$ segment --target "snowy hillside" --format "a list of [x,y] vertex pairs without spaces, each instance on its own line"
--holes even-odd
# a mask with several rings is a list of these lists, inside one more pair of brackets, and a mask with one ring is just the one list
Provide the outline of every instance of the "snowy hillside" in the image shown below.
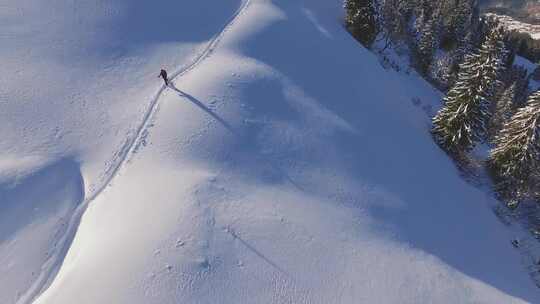
[[[0,298],[0,303],[66,304],[71,303],[517,303],[540,303],[540,295],[509,242],[511,235],[491,211],[491,198],[462,181],[450,160],[430,139],[427,109],[438,106],[441,95],[419,78],[383,69],[375,57],[355,42],[341,26],[341,0],[268,0],[132,1],[7,0],[0,7],[0,61],[6,72],[0,75]],[[172,87],[166,89],[157,77],[160,67],[166,67],[174,78]]]

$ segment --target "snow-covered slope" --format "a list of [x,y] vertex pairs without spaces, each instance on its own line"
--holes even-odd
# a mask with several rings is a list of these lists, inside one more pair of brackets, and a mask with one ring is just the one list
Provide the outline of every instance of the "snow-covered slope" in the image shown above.
[[[83,2],[10,1],[0,18],[9,30],[1,39],[12,43],[0,49],[0,58],[17,76],[1,75],[0,158],[0,270],[0,303],[18,303],[80,303],[537,303],[540,296],[508,242],[508,232],[490,211],[491,199],[462,181],[451,162],[431,141],[425,108],[439,103],[440,95],[418,78],[382,69],[375,58],[355,42],[340,26],[341,1],[309,0],[182,1],[157,5],[148,1]],[[162,64],[176,71],[173,88],[163,89],[155,76]],[[26,14],[33,16],[27,25],[17,20]]]

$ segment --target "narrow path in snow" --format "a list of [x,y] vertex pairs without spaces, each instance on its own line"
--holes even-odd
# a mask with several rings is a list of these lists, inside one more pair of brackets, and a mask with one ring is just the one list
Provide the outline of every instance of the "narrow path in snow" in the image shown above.
[[[144,136],[152,119],[158,108],[160,96],[165,91],[166,86],[162,85],[151,100],[147,110],[144,115],[141,123],[134,133],[135,135],[127,139],[121,149],[115,153],[111,166],[105,170],[105,172],[97,186],[90,190],[87,197],[76,209],[71,217],[63,235],[54,246],[49,258],[44,264],[41,272],[36,280],[32,285],[18,300],[16,304],[30,304],[45,290],[50,286],[59,270],[69,249],[77,231],[81,218],[89,204],[101,194],[118,174],[136,150]],[[241,5],[219,32],[212,38],[202,52],[197,55],[191,63],[178,69],[171,74],[170,81],[171,82],[185,75],[194,69],[207,58],[209,57],[219,44],[222,38],[228,30],[248,7],[252,0],[244,0]]]

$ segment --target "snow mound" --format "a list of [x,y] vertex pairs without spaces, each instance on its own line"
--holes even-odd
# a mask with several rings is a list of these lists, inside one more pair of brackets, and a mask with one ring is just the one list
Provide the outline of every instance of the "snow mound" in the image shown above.
[[0,303],[12,303],[31,286],[36,277],[40,275],[42,264],[47,262],[51,253],[51,243],[54,247],[65,232],[69,220],[77,205],[81,203],[84,195],[83,191],[84,187],[78,164],[70,160],[62,160],[44,167],[37,171],[0,184],[0,267],[2,274],[0,281],[1,290],[0,297]]

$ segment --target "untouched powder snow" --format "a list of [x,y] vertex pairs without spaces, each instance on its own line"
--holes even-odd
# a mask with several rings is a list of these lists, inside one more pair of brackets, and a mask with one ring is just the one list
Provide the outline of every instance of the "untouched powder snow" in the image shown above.
[[[145,1],[66,1],[10,1],[0,21],[9,30],[0,37],[0,61],[17,76],[0,76],[0,95],[0,302],[48,304],[95,303],[540,303],[540,293],[530,279],[509,241],[511,234],[492,213],[493,199],[462,181],[450,160],[431,140],[425,107],[437,105],[441,96],[420,79],[381,68],[374,56],[357,43],[341,28],[341,1],[320,0],[168,1],[160,5]],[[176,73],[171,88],[164,89],[156,77],[161,65]],[[32,15],[26,26],[14,19]]]

